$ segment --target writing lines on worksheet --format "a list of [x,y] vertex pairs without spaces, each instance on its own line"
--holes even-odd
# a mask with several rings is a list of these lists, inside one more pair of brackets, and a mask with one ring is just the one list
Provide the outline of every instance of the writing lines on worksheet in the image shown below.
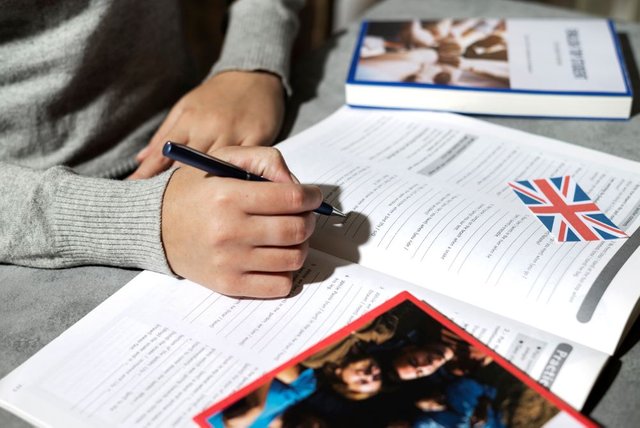
[[[332,333],[342,325],[351,321],[365,310],[378,302],[382,295],[347,278],[337,275],[330,278],[329,273],[312,265],[306,265],[296,274],[294,284],[294,296],[280,299],[247,301],[224,296],[211,292],[203,298],[189,302],[188,316],[183,319],[192,328],[205,329],[213,337],[224,340],[225,345],[247,349],[252,354],[259,356],[260,360],[276,362],[302,351],[313,342]],[[285,344],[280,336],[285,327],[290,332]],[[298,294],[303,287],[309,288],[305,293]],[[354,309],[353,302],[361,302]]]
[[[135,425],[155,425],[173,420],[177,423],[182,422],[175,410],[184,409],[187,400],[190,408],[199,408],[208,404],[219,391],[238,388],[256,374],[257,368],[235,359],[230,354],[198,341],[168,327],[157,324],[149,326],[126,316],[94,340],[99,346],[88,347],[67,360],[44,378],[39,389],[54,402],[59,402],[64,397],[65,402],[58,405],[75,410],[86,421],[116,421],[120,424]],[[117,365],[107,360],[114,355],[120,356]],[[100,367],[111,367],[107,371],[95,369]]]
[[[583,251],[579,244],[558,247],[545,230],[522,206],[506,183],[512,179],[569,174],[587,191],[612,218],[624,227],[623,221],[636,218],[631,202],[637,199],[639,182],[613,170],[595,170],[583,161],[537,149],[472,134],[461,130],[435,131],[433,124],[406,126],[392,121],[385,122],[413,142],[421,140],[427,154],[420,156],[403,147],[389,148],[382,137],[371,133],[367,146],[358,144],[358,159],[350,164],[341,161],[340,166],[332,165],[332,177],[357,177],[357,181],[341,180],[336,200],[347,210],[353,212],[340,228],[332,228],[330,234],[360,245],[360,251],[366,253],[370,247],[426,267],[432,272],[438,269],[456,277],[450,284],[467,283],[465,287],[495,289],[497,293],[544,305],[572,304],[576,311],[594,279],[592,264],[609,256],[616,249],[609,245]],[[360,159],[367,159],[366,167],[360,164]],[[320,229],[329,223],[324,219]],[[366,174],[358,177],[365,167]]]

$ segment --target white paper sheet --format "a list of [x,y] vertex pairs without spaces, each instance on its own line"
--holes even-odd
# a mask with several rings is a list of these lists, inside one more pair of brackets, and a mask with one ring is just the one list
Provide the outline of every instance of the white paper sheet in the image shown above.
[[[613,353],[640,297],[640,287],[634,279],[638,272],[640,234],[634,234],[640,224],[640,164],[542,137],[452,114],[343,108],[326,120],[279,146],[291,168],[302,181],[323,185],[328,202],[351,214],[340,228],[329,219],[320,219],[312,242],[316,248],[510,318],[559,335],[609,354]],[[557,243],[506,185],[511,180],[556,176],[570,174],[612,220],[632,237],[624,240],[600,242]]]

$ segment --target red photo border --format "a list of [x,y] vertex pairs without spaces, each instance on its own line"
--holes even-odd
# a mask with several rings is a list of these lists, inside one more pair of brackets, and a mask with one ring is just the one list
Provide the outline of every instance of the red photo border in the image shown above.
[[532,378],[478,340],[428,304],[405,291],[400,293],[364,315],[293,358],[261,376],[257,379],[224,399],[216,403],[194,416],[193,421],[203,428],[208,428],[207,419],[237,401],[277,375],[282,370],[300,362],[324,348],[346,337],[369,322],[404,302],[409,301],[415,305],[442,325],[470,344],[482,350],[498,364],[530,388],[537,392],[555,405],[561,410],[566,412],[586,427],[599,427],[596,423],[588,418],[557,396],[537,382]]

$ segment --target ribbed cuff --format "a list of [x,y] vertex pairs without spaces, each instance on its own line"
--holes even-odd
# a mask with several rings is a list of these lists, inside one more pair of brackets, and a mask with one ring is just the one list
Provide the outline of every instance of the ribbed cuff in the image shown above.
[[287,95],[291,95],[291,88],[289,82],[290,50],[298,28],[298,20],[295,11],[299,6],[290,4],[299,2],[289,2],[289,7],[272,0],[248,1],[244,0],[235,2],[230,11],[231,17],[222,52],[218,61],[210,72],[208,78],[223,71],[239,70],[246,71],[267,71],[280,76]]
[[147,180],[123,181],[93,178],[69,174],[62,181],[55,194],[53,205],[53,226],[56,238],[55,243],[57,252],[72,265],[93,264],[146,269],[167,274],[172,274],[166,258],[161,240],[161,212],[162,200],[166,186],[173,170],[171,170]]

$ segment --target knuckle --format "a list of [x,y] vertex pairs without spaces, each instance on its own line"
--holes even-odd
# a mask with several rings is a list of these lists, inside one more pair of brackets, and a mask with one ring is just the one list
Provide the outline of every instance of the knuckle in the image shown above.
[[292,275],[284,275],[278,276],[273,278],[273,283],[269,290],[269,297],[285,297],[290,294],[292,288],[293,282]]
[[305,262],[308,250],[307,246],[302,246],[294,250],[293,250],[291,255],[290,266],[291,270],[297,270],[301,268]]
[[288,203],[292,209],[300,209],[303,207],[305,200],[305,196],[304,189],[300,186],[292,186],[288,192]]
[[238,117],[229,111],[225,110],[216,110],[215,112],[208,114],[207,118],[211,125],[211,128],[215,130],[225,126],[234,127],[238,125]]
[[296,217],[287,222],[287,229],[285,239],[294,243],[297,244],[301,243],[306,240],[307,236],[307,231],[306,222],[301,218]]
[[238,196],[227,190],[224,186],[219,186],[216,190],[211,200],[215,207],[223,208],[228,207],[236,200]]
[[[214,220],[210,223],[210,227],[208,229],[208,235],[207,239],[213,249],[225,246],[229,244],[233,240],[236,235],[235,231],[231,228],[229,224],[224,222]],[[229,255],[229,251],[221,251],[214,256],[219,260],[223,260],[227,259]]]
[[208,271],[204,278],[199,278],[201,279],[194,278],[194,281],[200,284],[213,291],[220,292],[218,293],[226,294],[225,291],[228,291],[229,285],[231,281],[227,274],[223,272],[218,272],[214,275],[210,274],[212,273]]
[[234,251],[230,251],[226,249],[228,241],[228,238],[219,246],[222,247],[212,251],[215,260],[215,264],[218,272],[226,270],[228,271],[234,269],[235,253]]
[[237,285],[239,281],[235,276],[228,274],[219,274],[218,278],[214,287],[209,287],[215,291],[228,296],[236,296],[240,294],[240,289]]
[[[259,122],[254,125],[253,133],[252,137],[257,141],[264,143],[268,143],[273,137],[273,132],[272,127],[268,123]],[[278,154],[272,156],[279,156],[275,159],[283,158],[281,154],[277,149],[273,148]]]
[[190,106],[185,103],[185,104],[180,107],[179,113],[182,119],[189,119],[191,118],[196,114],[196,110],[191,106]]
[[304,216],[306,228],[307,238],[311,236],[311,235],[315,229],[317,218],[315,217],[317,216],[312,213],[308,213]]
[[284,164],[284,159],[280,151],[277,149],[273,147],[266,147],[265,150],[267,151],[269,159],[273,162],[276,163],[280,164]]

